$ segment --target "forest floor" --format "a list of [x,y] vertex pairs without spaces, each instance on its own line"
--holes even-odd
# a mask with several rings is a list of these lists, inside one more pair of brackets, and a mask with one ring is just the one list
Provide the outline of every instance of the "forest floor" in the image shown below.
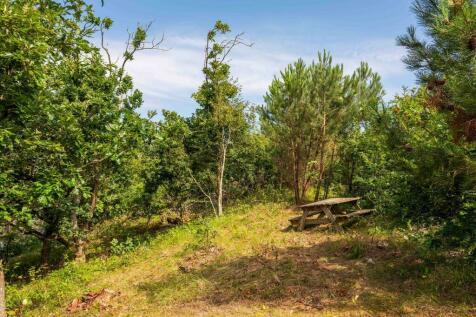
[[[71,264],[22,286],[14,285],[7,289],[9,306],[18,308],[10,310],[11,314],[31,316],[292,316],[476,316],[476,270],[453,254],[429,254],[408,232],[395,230],[390,232],[366,224],[344,232],[332,232],[323,228],[316,228],[301,232],[283,230],[296,212],[280,204],[260,204],[255,206],[242,206],[230,208],[225,216],[156,232],[148,241],[132,251],[121,255],[99,257],[84,264]],[[95,234],[99,240],[118,236],[118,229],[124,235],[141,232],[144,222],[132,222],[113,225]]]

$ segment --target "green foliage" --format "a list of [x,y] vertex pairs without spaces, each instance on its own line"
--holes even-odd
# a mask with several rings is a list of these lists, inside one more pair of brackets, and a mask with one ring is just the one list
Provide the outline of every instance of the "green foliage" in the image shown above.
[[127,239],[126,240],[121,242],[114,238],[111,242],[110,245],[111,254],[116,255],[122,255],[126,253],[128,253],[132,251],[138,246],[139,242],[133,237],[127,237]]
[[407,49],[408,53],[404,60],[410,70],[415,72],[420,82],[426,84],[431,96],[430,104],[442,110],[454,113],[454,124],[453,128],[458,136],[464,136],[470,140],[476,140],[473,121],[476,115],[476,106],[473,99],[476,94],[476,74],[474,70],[476,66],[476,3],[472,0],[455,1],[416,0],[412,8],[427,36],[426,40],[417,39],[415,27],[410,27],[405,35],[398,38],[398,43]]
[[[138,148],[143,139],[142,132],[144,122],[135,111],[142,102],[141,93],[133,90],[132,77],[124,75],[123,68],[104,61],[99,51],[89,40],[99,29],[109,28],[113,22],[108,18],[102,20],[95,16],[91,6],[80,0],[70,0],[60,4],[52,1],[38,4],[34,1],[3,1],[0,6],[3,11],[0,18],[3,29],[0,50],[0,71],[2,91],[0,98],[0,135],[2,139],[0,161],[2,168],[0,179],[0,224],[5,223],[25,234],[31,234],[42,240],[47,256],[49,241],[56,241],[77,252],[76,256],[83,257],[84,253],[81,247],[86,231],[107,216],[115,213],[117,209],[114,198],[128,182],[128,163],[137,156]],[[145,40],[144,30],[138,29],[132,45],[136,50]]]
[[208,219],[203,219],[195,224],[192,228],[195,238],[192,243],[188,245],[186,249],[196,250],[197,249],[208,249],[214,245],[214,240],[217,234],[217,232],[212,226]]
[[464,202],[454,217],[447,222],[445,224],[441,230],[434,238],[432,241],[432,246],[439,246],[443,245],[447,247],[454,248],[462,251],[470,256],[474,259],[476,259],[476,230],[474,229],[476,225],[476,201],[474,193],[467,193],[468,197],[464,197]]
[[[187,207],[189,202],[192,198],[190,191],[191,183],[189,158],[185,148],[185,141],[190,133],[189,128],[185,120],[174,112],[167,111],[163,111],[163,120],[157,123],[153,122],[148,123],[147,130],[147,139],[144,143],[141,155],[137,162],[135,172],[139,178],[135,181],[140,183],[135,196],[131,197],[130,207],[134,210],[136,215],[145,215],[149,217],[162,211],[167,208],[183,212]],[[149,114],[151,119],[153,114]]]
[[380,210],[393,214],[401,219],[410,218],[428,222],[452,216],[461,204],[461,197],[465,184],[471,180],[471,167],[467,163],[468,159],[466,149],[454,143],[445,116],[434,110],[426,108],[424,104],[425,96],[424,91],[409,92],[395,99],[390,107],[383,108],[367,120],[365,130],[357,130],[343,144],[343,160],[339,163],[340,177],[347,178],[349,169],[345,157],[352,156],[356,162],[353,167],[353,184],[352,193],[365,196]]
[[361,117],[366,111],[379,106],[382,102],[383,92],[379,76],[371,71],[367,64],[363,63],[351,76],[344,75],[343,65],[333,65],[332,57],[327,51],[318,54],[317,61],[307,65],[301,59],[289,66],[277,77],[273,80],[265,97],[265,105],[262,109],[261,118],[261,123],[263,131],[273,144],[275,157],[283,180],[294,188],[294,195],[296,204],[306,197],[306,192],[314,183],[316,187],[316,199],[319,198],[322,182],[326,174],[328,184],[332,177],[334,156],[339,136],[345,137],[355,129],[360,128]]
[[[475,144],[471,143],[475,129],[475,94],[476,11],[474,1],[416,0],[413,8],[427,35],[427,43],[418,39],[413,27],[398,42],[409,50],[405,61],[424,86],[405,91],[386,104],[380,77],[364,62],[348,76],[326,50],[308,65],[301,58],[274,77],[264,98],[265,104],[257,110],[242,99],[240,85],[232,76],[228,59],[235,46],[247,45],[239,34],[229,40],[230,26],[219,20],[207,34],[203,72],[204,81],[192,96],[199,106],[191,117],[185,119],[172,111],[163,111],[161,120],[154,120],[156,112],[149,112],[147,120],[136,112],[142,104],[142,93],[134,88],[133,78],[125,73],[125,65],[145,48],[156,48],[160,43],[146,44],[150,25],[140,26],[130,36],[121,61],[115,65],[102,40],[100,49],[90,40],[112,28],[113,20],[96,16],[91,5],[82,0],[44,1],[23,0],[19,1],[0,0],[0,196],[0,258],[7,260],[7,279],[32,282],[33,287],[9,286],[9,307],[59,305],[72,295],[78,296],[84,287],[96,277],[129,262],[128,253],[141,252],[138,246],[150,236],[152,217],[165,212],[179,214],[181,222],[195,211],[205,215],[209,203],[217,215],[223,214],[223,205],[254,199],[287,199],[287,189],[293,188],[295,202],[325,196],[363,196],[362,206],[377,208],[380,219],[389,230],[396,224],[410,232],[404,236],[422,247],[417,252],[432,261],[428,246],[449,248],[459,255],[476,256],[476,181]],[[248,238],[248,226],[262,226],[268,211],[261,210],[253,223],[227,224],[228,218],[199,220],[183,228],[174,228],[153,243],[185,250],[211,247],[221,239],[228,242],[238,239],[254,242],[264,239],[262,231]],[[44,279],[40,278],[48,261],[54,258],[56,263],[67,262],[71,256],[84,261],[90,232],[110,218],[131,220],[144,216],[145,230],[110,234],[110,260],[93,260],[90,266],[69,264]],[[432,277],[432,272],[426,264],[394,269],[402,277]],[[344,258],[359,259],[373,250],[358,239],[350,242]],[[230,215],[239,218],[245,207],[230,208]],[[175,287],[187,278],[179,277],[168,284]],[[218,226],[231,226],[219,233]],[[413,232],[413,226],[426,229]],[[267,229],[277,231],[271,223]],[[246,248],[245,244],[232,252]]]
[[224,177],[230,148],[240,146],[246,136],[249,126],[245,112],[246,104],[240,98],[240,88],[235,80],[231,76],[230,67],[227,63],[226,59],[235,46],[244,44],[239,35],[231,39],[220,39],[219,35],[223,36],[231,31],[229,26],[221,21],[217,21],[213,29],[208,32],[203,73],[206,78],[198,90],[192,95],[200,106],[189,120],[191,136],[187,141],[187,150],[190,156],[195,181],[200,190],[210,201],[215,213],[220,216],[223,212],[224,186],[225,181]]
[[225,179],[226,181],[225,188],[228,200],[244,199],[255,196],[262,195],[266,196],[279,189],[279,183],[278,172],[273,160],[272,153],[273,147],[268,138],[261,134],[253,131],[248,131],[240,142],[229,150],[228,168],[225,172]]
[[366,249],[364,244],[358,240],[357,241],[351,244],[348,249],[346,253],[346,258],[351,259],[359,259],[364,257],[366,252]]
[[[474,247],[474,207],[471,203],[471,190],[475,185],[476,178],[472,153],[475,146],[468,144],[459,144],[455,143],[445,114],[426,106],[427,93],[423,89],[412,91],[407,91],[402,95],[395,98],[390,105],[370,113],[364,121],[365,129],[357,129],[342,142],[341,153],[336,169],[336,177],[333,186],[338,189],[341,184],[352,184],[352,188],[347,188],[351,193],[365,198],[363,204],[369,207],[376,207],[379,212],[393,222],[387,222],[387,226],[398,224],[404,226],[409,222],[429,227],[440,226],[442,230],[430,230],[423,238],[432,245],[456,248],[467,254],[472,254]],[[352,183],[348,181],[350,170],[352,174]],[[353,165],[348,164],[350,159],[354,160]]]
[[[474,143],[476,139],[475,119],[476,111],[474,100],[476,93],[476,74],[474,70],[476,63],[476,4],[473,0],[451,1],[415,0],[413,10],[427,35],[427,41],[418,40],[415,27],[410,27],[405,35],[398,38],[399,44],[407,48],[407,55],[405,61],[409,69],[415,72],[420,82],[426,84],[427,94],[424,101],[418,100],[419,103],[435,108],[448,115],[444,118],[450,125],[442,123],[441,117],[436,121],[426,116],[423,127],[432,129],[434,134],[429,140],[419,139],[426,133],[416,133],[414,129],[404,136],[415,139],[423,146],[415,154],[413,165],[416,174],[410,178],[419,181],[409,184],[409,193],[414,194],[420,203],[419,208],[440,218],[444,217],[444,225],[433,241],[434,245],[444,244],[463,249],[465,253],[474,255],[475,235],[473,194],[476,187],[476,177]],[[450,139],[450,131],[454,134],[455,139]],[[423,202],[430,203],[423,207]],[[418,123],[411,120],[410,124]],[[432,112],[425,108],[427,113]]]

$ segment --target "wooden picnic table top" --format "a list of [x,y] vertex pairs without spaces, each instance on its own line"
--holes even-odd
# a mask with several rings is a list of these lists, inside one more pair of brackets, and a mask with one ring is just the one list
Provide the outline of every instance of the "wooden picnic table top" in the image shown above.
[[332,198],[319,201],[304,205],[299,206],[299,208],[304,208],[306,209],[312,207],[324,206],[328,206],[340,204],[357,201],[361,199],[361,197],[351,197],[349,198]]

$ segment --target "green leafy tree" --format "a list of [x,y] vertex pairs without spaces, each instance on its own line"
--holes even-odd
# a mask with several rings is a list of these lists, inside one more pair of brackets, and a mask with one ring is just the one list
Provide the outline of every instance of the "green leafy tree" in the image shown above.
[[2,153],[1,157],[2,171],[0,179],[2,207],[1,220],[13,225],[25,233],[35,235],[43,241],[46,249],[49,242],[52,238],[67,245],[66,241],[57,234],[60,221],[64,216],[52,202],[60,197],[67,195],[68,189],[58,168],[64,169],[62,162],[64,152],[59,143],[51,137],[59,124],[61,116],[56,117],[61,111],[50,102],[54,92],[49,89],[56,75],[57,66],[68,56],[76,55],[82,50],[90,51],[81,39],[89,32],[80,32],[79,23],[93,23],[93,17],[89,7],[85,7],[82,1],[66,1],[63,6],[51,1],[45,1],[38,5],[32,1],[5,2],[1,4],[2,37],[1,58],[2,95],[1,99],[1,123]]
[[[240,97],[240,88],[231,76],[230,69],[227,59],[233,48],[239,45],[248,45],[241,38],[242,34],[238,34],[234,38],[221,40],[217,37],[228,34],[231,30],[229,26],[221,21],[217,21],[213,29],[208,32],[206,45],[203,72],[206,78],[193,97],[200,106],[190,120],[190,124],[193,136],[188,145],[192,158],[192,167],[195,172],[200,175],[199,179],[194,178],[201,190],[209,199],[214,210],[217,215],[223,215],[223,192],[226,163],[230,146],[239,139],[247,128],[247,124],[244,112],[245,104]],[[198,183],[213,183],[215,185],[211,191]]]
[[[185,148],[185,140],[190,136],[190,131],[186,121],[175,112],[163,110],[163,119],[158,123],[150,122],[147,135],[149,140],[143,146],[139,173],[142,186],[142,190],[135,199],[135,204],[139,210],[139,214],[147,216],[149,220],[151,216],[167,208],[177,211],[182,215],[192,202],[191,187],[192,183],[189,158]],[[148,117],[152,118],[155,113],[151,113]]]
[[[100,195],[114,188],[114,182],[126,182],[123,176],[129,160],[135,156],[140,139],[142,120],[135,111],[142,101],[141,93],[132,87],[132,79],[125,74],[124,67],[136,52],[145,48],[145,28],[140,27],[131,36],[121,66],[104,61],[99,50],[88,40],[101,29],[102,33],[113,23],[110,19],[100,19],[94,15],[92,6],[80,0],[61,3],[53,1],[44,1],[38,4],[34,1],[8,1],[0,6],[7,14],[2,14],[0,21],[5,26],[0,61],[2,79],[13,75],[17,80],[1,80],[6,92],[2,96],[0,129],[2,152],[0,157],[2,168],[0,179],[1,192],[0,197],[1,204],[0,219],[25,234],[32,234],[43,242],[42,259],[47,263],[51,240],[59,242],[75,253],[76,260],[85,260],[85,234],[100,218],[100,214],[106,210]],[[34,54],[24,54],[23,45],[32,45]]]

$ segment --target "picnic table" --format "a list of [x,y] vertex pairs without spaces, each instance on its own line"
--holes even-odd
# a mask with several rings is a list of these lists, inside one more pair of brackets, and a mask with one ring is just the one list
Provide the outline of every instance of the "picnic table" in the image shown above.
[[[306,225],[314,224],[315,225],[324,224],[328,223],[333,224],[339,219],[347,219],[371,213],[375,209],[363,209],[350,211],[340,208],[344,204],[349,204],[356,205],[361,198],[359,197],[352,197],[348,198],[332,198],[319,201],[297,207],[302,210],[302,215],[300,216],[289,219],[292,225],[297,227],[299,231],[302,231]],[[317,215],[317,218],[311,219],[307,218],[314,216]]]

